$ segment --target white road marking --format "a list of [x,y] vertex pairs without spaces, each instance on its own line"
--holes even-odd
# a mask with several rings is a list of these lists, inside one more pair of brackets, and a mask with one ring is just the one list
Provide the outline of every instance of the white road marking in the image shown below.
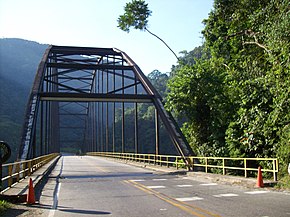
[[177,187],[192,187],[194,185],[177,185]]
[[231,193],[226,193],[228,194],[224,194],[212,195],[215,197],[235,197],[239,196],[239,195]]
[[262,194],[270,192],[268,191],[251,191],[249,192],[243,192],[246,194],[253,194],[251,195],[258,194]]
[[53,204],[52,209],[50,209],[48,217],[53,217],[57,208],[59,195],[61,184],[62,183],[57,183],[57,188],[56,193],[53,198]]
[[218,184],[216,183],[206,183],[202,184],[199,185],[203,186],[216,186]]
[[203,200],[203,198],[197,197],[186,197],[184,198],[176,198],[176,200],[184,202],[187,201],[192,201]]
[[129,181],[138,182],[142,182],[146,180],[142,179],[139,179],[137,180],[131,180]]
[[166,179],[151,179],[154,181],[164,181],[168,179]]
[[152,189],[165,188],[165,186],[145,186],[148,188]]

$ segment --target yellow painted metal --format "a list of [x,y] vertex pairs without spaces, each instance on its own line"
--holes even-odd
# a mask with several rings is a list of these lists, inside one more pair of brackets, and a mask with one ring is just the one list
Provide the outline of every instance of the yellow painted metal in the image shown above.
[[7,174],[2,174],[4,175],[2,178],[2,183],[6,183],[3,190],[4,191],[15,183],[18,182],[25,177],[30,175],[42,166],[53,159],[59,155],[59,153],[54,153],[42,156],[29,160],[11,163],[5,164],[2,165],[2,169],[7,171]]
[[[97,156],[115,158],[128,161],[137,161],[145,163],[158,165],[160,166],[175,167],[176,169],[183,168],[188,168],[203,167],[206,173],[211,172],[212,168],[221,170],[223,175],[226,175],[228,170],[244,171],[244,177],[248,177],[249,171],[257,172],[259,168],[249,168],[248,166],[250,161],[255,161],[258,165],[260,161],[272,165],[272,168],[263,168],[261,172],[267,172],[272,174],[274,181],[277,181],[278,166],[278,162],[277,158],[241,158],[219,157],[188,157],[190,166],[183,162],[183,158],[181,156],[169,155],[144,154],[129,153],[105,152],[88,152],[87,155],[93,156]],[[236,161],[240,162],[240,166],[230,166],[228,165]],[[196,163],[197,159],[200,163]]]

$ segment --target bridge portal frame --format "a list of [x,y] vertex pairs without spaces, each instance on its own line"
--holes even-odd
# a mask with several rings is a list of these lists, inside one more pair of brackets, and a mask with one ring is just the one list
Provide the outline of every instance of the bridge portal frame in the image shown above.
[[[155,152],[159,155],[159,119],[161,120],[169,134],[169,136],[181,157],[193,156],[193,152],[171,114],[166,111],[162,102],[162,98],[135,62],[124,52],[115,48],[97,48],[81,47],[59,46],[49,46],[45,52],[38,68],[28,102],[26,112],[19,152],[19,160],[26,160],[41,155],[60,151],[60,145],[59,134],[61,126],[61,115],[73,115],[80,120],[84,120],[85,124],[84,131],[86,131],[84,140],[91,141],[85,145],[84,151],[104,151],[108,150],[108,137],[109,103],[113,103],[112,115],[115,117],[116,107],[116,103],[121,103],[122,129],[122,146],[121,151],[125,153],[125,123],[124,119],[125,113],[125,103],[133,103],[135,108],[134,121],[134,133],[135,153],[138,153],[138,118],[137,103],[152,103],[155,108],[155,130],[156,134],[155,143]],[[83,109],[75,114],[61,112],[72,103],[74,103]],[[112,128],[113,140],[113,152],[116,151],[115,142],[115,119]],[[105,141],[105,145],[95,147],[99,140]],[[98,126],[100,121],[105,124],[105,128]],[[89,102],[99,102],[97,104]],[[39,146],[35,145],[40,142]]]

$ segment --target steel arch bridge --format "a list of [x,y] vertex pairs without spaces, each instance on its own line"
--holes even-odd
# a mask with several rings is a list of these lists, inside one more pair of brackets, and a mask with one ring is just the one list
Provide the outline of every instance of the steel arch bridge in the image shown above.
[[[139,154],[140,150],[138,139],[141,134],[138,123],[138,103],[148,103],[153,105],[155,109],[155,153],[159,155],[159,122],[161,121],[177,151],[183,157],[193,155],[192,151],[171,114],[164,109],[161,97],[153,86],[135,63],[126,53],[114,48],[101,48],[54,46],[48,46],[38,67],[33,85],[27,105],[19,151],[18,160],[24,160],[54,152],[60,152],[61,143],[79,143],[83,152],[103,151],[112,152],[118,151],[123,153],[128,151],[126,147],[127,139],[125,133],[126,126],[125,115],[126,109],[132,108],[134,116],[133,120],[134,124],[131,135],[131,143],[134,143],[134,152]],[[116,118],[121,119],[121,125],[120,140],[116,140]]]

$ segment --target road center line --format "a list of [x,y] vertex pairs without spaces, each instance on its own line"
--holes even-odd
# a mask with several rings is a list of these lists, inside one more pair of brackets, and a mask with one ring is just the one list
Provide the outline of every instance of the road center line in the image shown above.
[[227,194],[223,194],[213,195],[215,197],[235,197],[240,196],[238,194],[228,193]]
[[192,187],[194,185],[189,185],[183,184],[185,185],[177,185],[177,187],[182,187],[180,188],[185,187]]
[[197,197],[186,197],[184,198],[176,198],[176,200],[185,202],[186,201],[192,201],[203,200],[203,198]]
[[139,183],[129,180],[123,182],[130,184],[139,189],[149,194],[151,194],[166,202],[187,212],[195,216],[202,217],[206,217],[211,216],[216,217],[220,217],[219,215],[212,213],[211,212],[198,207],[191,204],[184,203],[183,201],[179,201],[169,196],[157,191],[151,189],[146,186]]
[[145,186],[150,189],[154,189],[167,188],[165,186]]
[[216,183],[204,183],[199,185],[203,186],[216,186],[218,184]]
[[154,181],[166,181],[168,179],[151,179]]
[[249,192],[243,192],[246,194],[253,194],[251,195],[257,194],[261,194],[268,193],[268,191],[251,191]]

